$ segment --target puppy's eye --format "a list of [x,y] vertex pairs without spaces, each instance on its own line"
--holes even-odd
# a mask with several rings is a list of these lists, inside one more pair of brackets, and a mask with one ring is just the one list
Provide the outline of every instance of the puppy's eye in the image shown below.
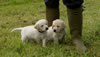
[[43,27],[43,25],[40,26]]
[[56,26],[59,27],[61,26]]

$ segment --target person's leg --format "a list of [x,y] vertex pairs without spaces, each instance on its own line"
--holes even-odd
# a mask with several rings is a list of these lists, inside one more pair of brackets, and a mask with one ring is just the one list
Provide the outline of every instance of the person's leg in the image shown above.
[[56,19],[59,19],[59,0],[43,0],[45,1],[46,9],[46,18],[48,21],[48,25],[51,26],[52,25],[52,21]]
[[78,1],[78,0],[77,1],[75,0],[76,1],[72,0],[74,1],[70,0],[65,1],[67,0],[63,0],[64,3],[67,7],[67,11],[69,24],[71,36],[72,41],[74,45],[75,45],[79,52],[80,51],[86,51],[86,48],[84,44],[83,45],[82,36],[82,23],[83,25],[82,20],[83,20],[82,13],[83,9],[82,11],[82,5],[83,1],[81,0]]

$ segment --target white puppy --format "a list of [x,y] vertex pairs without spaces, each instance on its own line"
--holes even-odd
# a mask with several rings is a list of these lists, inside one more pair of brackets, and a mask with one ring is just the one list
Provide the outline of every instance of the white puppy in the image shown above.
[[45,46],[45,42],[46,34],[48,33],[46,33],[48,29],[48,24],[47,20],[43,19],[42,19],[38,21],[37,21],[35,25],[23,27],[21,28],[16,28],[11,31],[11,32],[21,30],[21,38],[22,42],[28,42],[28,40],[33,39],[38,43],[41,41],[39,40],[42,40],[43,46],[44,48]]
[[60,41],[65,40],[65,36],[66,34],[65,29],[65,25],[63,21],[59,19],[55,19],[57,20],[54,20],[52,26],[48,28],[50,29],[47,30],[47,37],[46,41],[53,40],[54,42],[54,43],[58,44],[59,42]]

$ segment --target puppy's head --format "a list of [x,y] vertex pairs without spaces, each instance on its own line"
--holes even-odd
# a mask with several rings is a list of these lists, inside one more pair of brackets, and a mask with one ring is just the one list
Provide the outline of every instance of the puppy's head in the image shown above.
[[43,19],[40,19],[42,20],[37,21],[35,25],[34,26],[38,31],[42,33],[47,31],[48,29],[48,24],[47,20]]
[[52,28],[54,32],[59,33],[65,29],[65,26],[64,21],[60,20],[61,19],[57,19],[53,21]]

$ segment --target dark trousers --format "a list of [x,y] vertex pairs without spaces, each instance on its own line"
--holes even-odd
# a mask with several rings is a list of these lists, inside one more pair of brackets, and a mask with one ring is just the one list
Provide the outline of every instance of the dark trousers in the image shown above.
[[[64,6],[65,4],[68,8],[73,9],[78,8],[82,5],[83,1],[84,0],[63,0]],[[45,4],[47,8],[58,8],[59,6],[59,0],[44,0]]]

